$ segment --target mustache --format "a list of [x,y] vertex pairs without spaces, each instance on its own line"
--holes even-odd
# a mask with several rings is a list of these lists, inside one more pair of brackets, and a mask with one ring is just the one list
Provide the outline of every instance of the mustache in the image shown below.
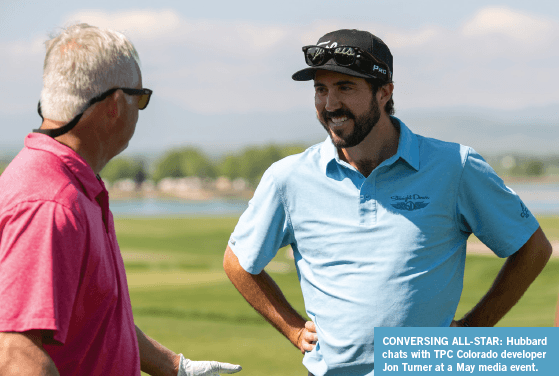
[[323,119],[329,119],[338,117],[347,116],[349,120],[350,119],[355,119],[355,118],[352,112],[346,109],[338,109],[338,110],[331,112],[324,110],[321,113]]

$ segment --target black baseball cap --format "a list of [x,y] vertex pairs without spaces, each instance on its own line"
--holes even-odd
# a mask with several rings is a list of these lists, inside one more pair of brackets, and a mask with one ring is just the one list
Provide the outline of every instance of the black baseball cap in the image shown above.
[[[319,39],[316,45],[327,48],[333,48],[337,46],[346,46],[357,47],[369,53],[389,68],[389,82],[392,82],[393,62],[393,57],[387,45],[379,38],[369,32],[352,29],[343,29],[328,33]],[[373,71],[368,72],[352,69],[354,67],[340,66],[335,63],[333,58],[322,65],[310,67],[301,70],[292,75],[292,79],[296,81],[306,81],[314,79],[314,75],[317,70],[327,70],[363,78],[376,78],[386,82],[386,78]]]

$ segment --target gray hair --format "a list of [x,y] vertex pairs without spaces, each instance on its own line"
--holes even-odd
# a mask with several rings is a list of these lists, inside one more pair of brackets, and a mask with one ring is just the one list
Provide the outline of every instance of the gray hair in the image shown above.
[[121,33],[107,29],[102,29],[83,23],[69,26],[46,42],[46,54],[43,69],[43,88],[41,92],[41,108],[44,118],[59,121],[69,121],[84,110],[87,102],[94,97],[114,87],[135,87],[138,83],[139,77],[135,72],[139,67],[139,56],[132,43]]

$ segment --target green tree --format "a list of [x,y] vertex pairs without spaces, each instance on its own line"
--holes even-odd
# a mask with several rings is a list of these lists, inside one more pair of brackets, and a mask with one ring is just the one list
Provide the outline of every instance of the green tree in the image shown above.
[[545,171],[545,167],[544,163],[540,160],[529,160],[526,166],[526,174],[529,176],[539,176],[543,175]]
[[156,163],[153,176],[154,180],[158,181],[166,177],[171,177],[175,178],[193,176],[197,176],[201,178],[214,178],[218,175],[216,168],[210,160],[198,149],[189,147],[190,148],[175,149],[168,152],[161,158]]
[[280,151],[282,156],[282,158],[287,157],[287,156],[301,153],[307,149],[308,148],[302,145],[291,145],[293,146],[288,146],[282,147]]
[[263,147],[254,146],[246,148],[238,154],[231,154],[224,157],[219,163],[218,168],[220,175],[226,176],[231,179],[242,178],[246,179],[253,187],[257,185],[265,171],[275,162],[289,155],[300,153],[306,149],[302,146],[289,146],[281,147],[274,145],[261,146]]
[[282,158],[279,148],[274,145],[270,145],[262,148],[254,147],[247,148],[241,156],[240,164],[241,172],[241,176],[248,180],[251,185],[256,186],[260,180],[264,172],[275,162]]
[[103,169],[100,174],[103,179],[112,183],[118,180],[125,179],[132,179],[138,183],[142,182],[148,177],[143,161],[127,157],[119,157],[111,160]]
[[227,155],[218,163],[217,167],[218,175],[221,176],[225,176],[232,180],[241,177],[240,158],[238,155]]

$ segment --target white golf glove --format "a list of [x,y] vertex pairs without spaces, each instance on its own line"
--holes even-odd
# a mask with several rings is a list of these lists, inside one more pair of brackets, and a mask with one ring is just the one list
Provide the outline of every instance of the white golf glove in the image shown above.
[[222,363],[215,361],[194,361],[184,358],[183,354],[179,354],[180,358],[179,370],[177,376],[219,376],[219,374],[231,374],[236,373],[242,370],[242,366],[226,363]]

